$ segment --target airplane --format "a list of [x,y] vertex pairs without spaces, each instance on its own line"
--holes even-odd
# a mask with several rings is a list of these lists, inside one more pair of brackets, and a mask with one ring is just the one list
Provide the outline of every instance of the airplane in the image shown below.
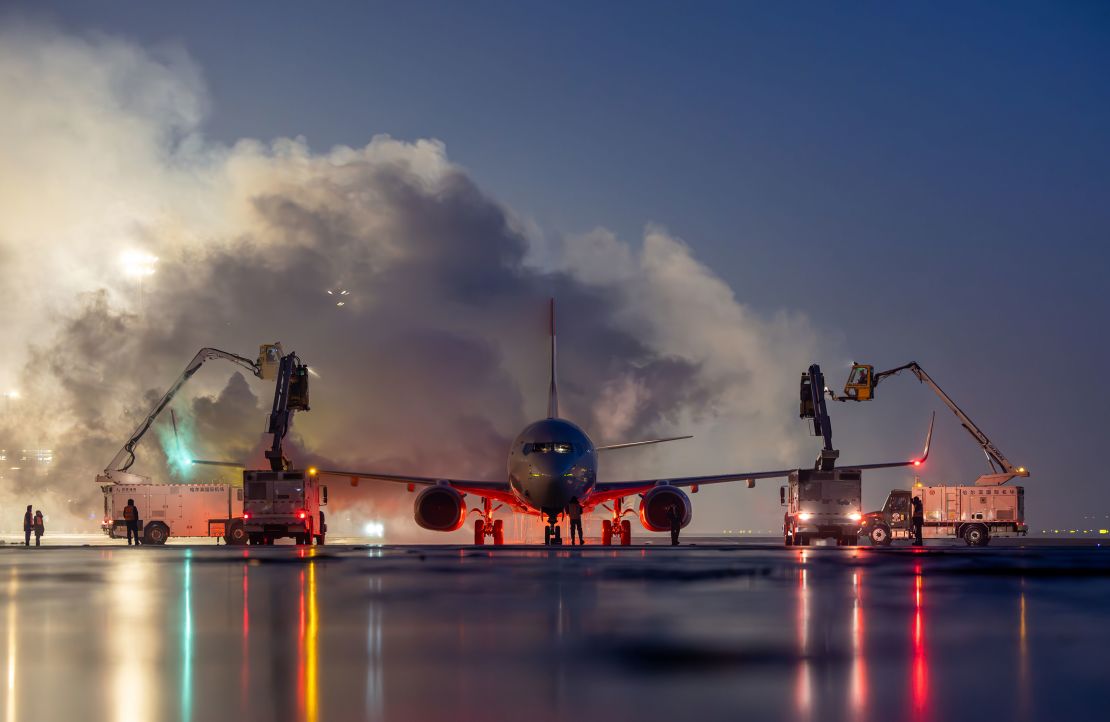
[[[356,487],[360,479],[405,483],[412,492],[416,486],[426,486],[413,502],[416,525],[429,530],[449,532],[462,528],[468,514],[465,496],[472,493],[484,502],[474,528],[474,543],[481,545],[490,536],[496,546],[504,543],[504,520],[492,518],[494,513],[504,505],[514,512],[546,518],[545,545],[562,544],[560,520],[572,498],[577,498],[585,514],[601,506],[610,513],[602,523],[602,545],[611,545],[615,537],[622,546],[631,544],[631,522],[624,517],[633,512],[622,504],[627,497],[640,495],[638,514],[642,526],[650,532],[670,530],[669,509],[676,504],[681,513],[681,527],[686,527],[692,519],[692,505],[683,487],[696,493],[701,485],[745,481],[753,488],[756,479],[789,477],[790,469],[609,482],[598,482],[598,460],[601,452],[692,438],[679,436],[596,446],[583,429],[559,415],[555,321],[555,300],[551,299],[549,310],[550,330],[550,376],[547,417],[529,424],[512,441],[507,457],[507,479],[502,481],[456,479],[364,471],[316,469],[317,474],[349,478]],[[851,468],[881,468],[920,465],[925,458]]]

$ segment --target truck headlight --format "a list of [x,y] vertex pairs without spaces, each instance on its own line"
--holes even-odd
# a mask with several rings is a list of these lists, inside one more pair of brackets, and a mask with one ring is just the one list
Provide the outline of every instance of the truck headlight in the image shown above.
[[853,521],[859,522],[862,518],[862,514],[858,512],[853,512],[848,515],[848,518]]
[[803,512],[798,515],[801,521],[809,521],[813,517],[812,513],[807,512]]

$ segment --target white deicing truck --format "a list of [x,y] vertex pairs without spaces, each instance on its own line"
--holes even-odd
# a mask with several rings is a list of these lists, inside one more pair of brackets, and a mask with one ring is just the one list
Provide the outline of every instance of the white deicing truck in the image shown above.
[[912,539],[911,496],[922,499],[924,518],[922,530],[923,538],[961,538],[970,546],[986,546],[992,537],[1023,536],[1027,533],[1023,487],[1005,485],[1014,477],[1029,477],[1029,471],[1024,466],[1015,466],[970,418],[915,361],[899,367],[877,373],[871,364],[853,364],[842,398],[831,395],[838,401],[867,401],[874,398],[875,388],[882,380],[908,370],[935,393],[974,439],[986,456],[990,471],[976,478],[973,485],[923,485],[916,481],[912,490],[891,490],[882,510],[867,513],[862,520],[860,534],[869,538],[874,545],[887,546],[894,539]]
[[[222,537],[229,544],[263,543],[279,536],[290,536],[300,543],[323,542],[324,521],[318,505],[326,502],[326,489],[318,490],[312,474],[312,510],[320,518],[318,523],[307,524],[297,514],[308,511],[305,503],[288,519],[268,519],[266,536],[249,534],[244,516],[244,488],[225,484],[205,483],[155,484],[149,478],[128,471],[135,461],[135,447],[181,388],[207,360],[226,359],[248,370],[259,379],[276,379],[275,399],[267,431],[273,435],[272,447],[265,452],[275,473],[257,480],[251,476],[268,472],[244,472],[245,479],[272,484],[274,479],[285,474],[305,476],[305,472],[292,472],[282,450],[282,442],[290,427],[293,410],[308,410],[308,367],[293,353],[283,354],[280,343],[262,345],[257,361],[213,348],[202,348],[155,406],[96,480],[104,494],[104,518],[101,529],[111,538],[126,538],[126,523],[122,516],[128,499],[133,499],[139,513],[139,527],[145,543],[159,545],[174,537]],[[218,462],[193,462],[237,466],[241,464]],[[252,485],[253,493],[260,494],[258,483]],[[259,517],[256,513],[250,523],[256,524]],[[267,490],[270,496],[281,491]]]

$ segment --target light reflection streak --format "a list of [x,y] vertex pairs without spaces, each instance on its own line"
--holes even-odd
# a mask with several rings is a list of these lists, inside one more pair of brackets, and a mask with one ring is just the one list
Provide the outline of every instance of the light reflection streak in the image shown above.
[[181,707],[181,719],[187,722],[191,720],[192,706],[193,624],[191,610],[191,565],[192,549],[186,549],[183,570],[183,618],[181,647],[182,645],[182,674],[180,703]]
[[244,563],[242,570],[242,603],[241,634],[242,638],[241,647],[240,690],[240,703],[241,713],[245,716],[247,712],[250,671],[250,657],[249,632],[250,628],[249,609],[249,564]]
[[[162,637],[151,632],[159,626],[155,616],[158,611],[155,589],[152,588],[149,555],[145,553],[122,555],[118,563],[109,566],[110,574],[108,586],[111,605],[108,614],[107,647],[105,654],[111,665],[111,706],[113,718],[119,722],[131,722],[135,716],[135,710],[159,710],[158,694],[160,686],[155,678],[156,663],[162,658]],[[127,704],[118,704],[117,700],[127,700]]]
[[382,589],[382,581],[380,577],[375,577],[370,580],[373,599],[368,606],[369,611],[367,645],[367,654],[368,658],[366,688],[365,710],[368,720],[379,720],[383,718],[384,702],[384,685],[382,663],[382,624],[381,605],[379,601]]
[[1030,690],[1030,676],[1026,616],[1026,596],[1024,590],[1025,581],[1022,577],[1021,582],[1022,589],[1020,594],[1019,631],[1019,689],[1020,707],[1022,711],[1021,719],[1028,719],[1027,711],[1031,709]]
[[863,592],[862,571],[857,571],[852,574],[854,596],[851,617],[852,651],[852,660],[850,686],[850,698],[852,710],[858,714],[866,708],[868,691],[866,657],[864,649]]
[[[798,582],[796,592],[797,613],[795,622],[799,661],[795,686],[795,706],[802,717],[809,719],[812,707],[812,672],[809,657],[809,628],[810,615],[809,610],[810,592],[808,588],[807,571],[804,566],[798,572]],[[800,556],[803,566],[807,560],[804,550]]]
[[928,672],[925,643],[923,611],[923,578],[920,563],[915,567],[914,586],[914,598],[915,602],[913,626],[912,696],[913,708],[916,719],[922,719],[927,705],[928,683]]
[[315,722],[318,718],[318,621],[316,567],[316,559],[311,559],[308,564],[306,597],[306,573],[301,570],[300,577],[299,633],[298,644],[298,676],[300,680],[298,692],[298,700],[302,713],[302,718],[308,722]]
[[6,722],[17,722],[16,673],[18,662],[18,644],[17,633],[18,607],[17,596],[19,588],[18,571],[13,565],[10,569],[7,594],[8,598],[7,622],[6,626],[7,640],[7,661],[5,718]]

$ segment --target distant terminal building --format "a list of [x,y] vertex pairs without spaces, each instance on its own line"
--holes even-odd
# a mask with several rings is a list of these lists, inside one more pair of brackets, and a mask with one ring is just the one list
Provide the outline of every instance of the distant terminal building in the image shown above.
[[14,450],[0,449],[0,480],[10,479],[17,480],[34,478],[38,479],[49,476],[54,462],[54,452],[50,449],[43,449],[26,449]]

